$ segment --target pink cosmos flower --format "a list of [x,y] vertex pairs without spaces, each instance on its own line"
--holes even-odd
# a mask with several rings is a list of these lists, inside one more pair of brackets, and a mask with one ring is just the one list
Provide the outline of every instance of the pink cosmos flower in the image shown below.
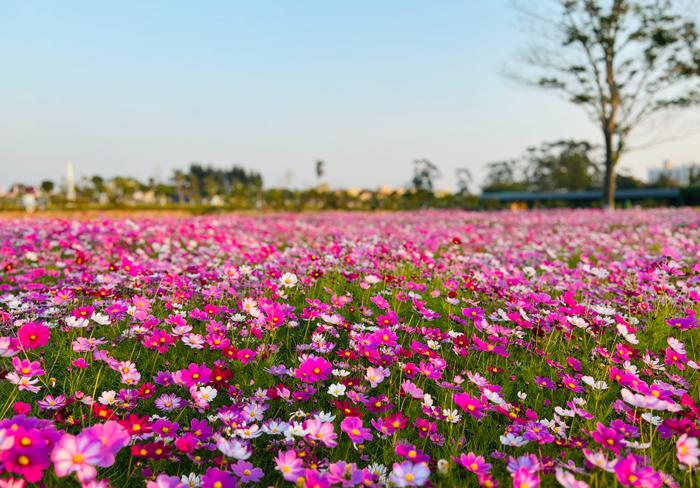
[[208,468],[205,475],[202,478],[202,488],[227,488],[236,486],[236,482],[233,475],[225,471],[215,468]]
[[423,486],[427,481],[431,471],[425,463],[412,464],[409,460],[402,463],[394,463],[390,479],[394,486],[402,487]]
[[337,444],[336,440],[337,434],[335,433],[333,424],[329,422],[324,422],[318,419],[311,419],[304,422],[304,427],[307,433],[307,436],[313,439],[321,442],[327,447],[335,447]]
[[18,357],[14,357],[12,360],[12,364],[16,372],[21,375],[30,377],[43,375],[45,372],[41,365],[38,361],[32,361],[28,359],[21,359]]
[[21,346],[25,349],[34,349],[45,346],[48,343],[50,335],[50,329],[43,324],[32,322],[28,322],[21,326],[18,332],[18,339]]
[[109,467],[114,463],[116,454],[127,445],[131,437],[127,430],[118,422],[110,420],[102,424],[97,424],[83,431],[80,436],[88,436],[98,441],[102,444],[102,459],[95,464],[102,467]]
[[573,474],[558,467],[555,472],[556,479],[562,487],[567,488],[589,488],[589,484],[582,480],[577,480]]
[[645,466],[640,463],[640,458],[632,454],[628,454],[626,457],[619,459],[615,465],[614,469],[617,480],[624,486],[644,488],[659,488],[663,485],[663,481],[659,473],[649,466]]
[[170,476],[165,474],[161,474],[153,481],[148,481],[145,488],[186,488],[186,485],[176,476]]
[[358,417],[351,416],[344,418],[340,425],[342,430],[350,437],[353,443],[360,444],[364,441],[371,441],[373,437],[369,428],[363,428],[362,420]]
[[297,378],[303,382],[310,383],[314,383],[320,381],[325,381],[329,376],[332,370],[332,364],[323,358],[314,356],[311,356],[304,360],[297,369],[295,374]]
[[243,483],[257,483],[264,475],[263,470],[255,466],[251,463],[240,459],[237,463],[232,465],[231,468],[233,472],[239,479]]
[[97,473],[95,466],[104,464],[104,444],[91,435],[82,435],[74,436],[66,433],[58,442],[51,453],[51,460],[53,461],[55,472],[58,477],[65,477],[75,472],[80,482],[91,480],[95,478]]
[[605,448],[617,453],[618,453],[623,446],[624,437],[614,429],[606,426],[598,421],[596,428],[596,430],[591,432],[591,435],[595,441]]
[[276,467],[282,474],[285,480],[296,483],[304,474],[305,471],[303,465],[303,461],[297,457],[296,451],[292,450],[281,452],[280,451],[275,459]]
[[698,447],[698,438],[688,436],[688,434],[684,434],[676,441],[676,456],[679,462],[690,467],[697,467],[699,463],[700,451]]
[[467,454],[462,453],[459,458],[456,458],[455,461],[469,471],[476,474],[485,474],[489,473],[491,469],[491,465],[485,462],[485,458],[482,456],[476,456],[472,451]]
[[536,473],[532,473],[527,467],[520,467],[513,475],[513,486],[519,488],[538,488],[540,484],[540,480]]

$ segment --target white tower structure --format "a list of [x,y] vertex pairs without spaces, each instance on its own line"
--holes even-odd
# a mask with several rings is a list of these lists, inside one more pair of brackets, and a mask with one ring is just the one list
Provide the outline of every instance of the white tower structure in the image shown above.
[[66,164],[66,176],[67,188],[66,197],[67,201],[75,201],[76,199],[75,180],[73,163],[69,160]]

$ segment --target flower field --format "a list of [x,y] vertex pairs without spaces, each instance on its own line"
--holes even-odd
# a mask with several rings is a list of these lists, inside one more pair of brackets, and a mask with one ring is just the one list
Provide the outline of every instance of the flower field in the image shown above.
[[480,486],[649,487],[698,485],[700,418],[700,340],[700,211],[678,209],[606,213],[592,210],[515,213],[472,213],[462,212],[273,214],[250,216],[0,220],[0,487],[45,486],[124,487],[343,486]]

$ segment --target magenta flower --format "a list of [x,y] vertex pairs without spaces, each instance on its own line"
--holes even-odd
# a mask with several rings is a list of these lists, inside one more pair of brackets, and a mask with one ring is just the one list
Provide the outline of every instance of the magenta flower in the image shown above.
[[663,485],[663,481],[659,473],[649,466],[645,466],[640,463],[641,458],[629,453],[626,457],[618,460],[614,467],[615,474],[617,479],[623,486],[627,486],[645,488],[659,488]]
[[6,471],[24,476],[27,481],[36,482],[42,478],[44,469],[48,467],[50,463],[46,449],[48,440],[41,435],[42,431],[32,428],[28,425],[22,426],[15,424],[13,429],[3,430],[0,437],[4,437],[2,444],[3,450],[0,458]]
[[540,484],[540,480],[536,473],[531,472],[527,467],[520,467],[513,475],[513,486],[519,488],[538,488]]
[[199,365],[191,362],[187,369],[181,371],[181,379],[188,388],[197,384],[207,384],[210,380],[212,371],[204,364]]
[[371,441],[373,437],[369,428],[363,427],[362,420],[358,417],[351,416],[343,419],[340,426],[343,431],[349,436],[353,443],[360,444],[364,441]]
[[624,437],[614,429],[606,426],[601,423],[597,423],[596,430],[591,432],[593,439],[605,448],[617,453],[619,453],[620,449],[624,446]]
[[12,364],[14,368],[17,373],[23,376],[27,376],[31,377],[44,375],[45,371],[41,365],[38,361],[31,361],[28,359],[21,359],[18,357],[13,357]]
[[263,470],[255,466],[251,463],[243,460],[241,460],[231,466],[233,473],[238,477],[241,482],[246,483],[257,483],[264,475]]
[[472,451],[466,454],[462,453],[459,458],[456,458],[455,461],[460,465],[469,471],[478,475],[481,474],[485,474],[489,473],[491,469],[491,465],[485,462],[485,458],[482,456],[476,456]]
[[296,377],[300,380],[307,383],[314,383],[320,381],[325,381],[329,376],[332,370],[332,364],[323,358],[312,356],[304,360],[296,370]]
[[476,398],[472,397],[466,393],[457,393],[452,396],[454,401],[461,409],[473,416],[477,420],[481,419],[484,415],[484,411],[486,407]]
[[49,465],[43,460],[47,457],[40,449],[27,449],[11,448],[3,453],[2,458],[4,469],[8,472],[18,474],[22,476],[28,481],[32,483],[38,482],[43,476],[43,470]]
[[205,475],[202,478],[202,483],[201,488],[222,488],[233,487],[236,485],[234,476],[229,473],[216,468],[208,468]]
[[50,329],[43,324],[32,322],[28,322],[21,326],[18,332],[18,339],[21,346],[25,349],[34,349],[45,346],[48,343],[50,335]]

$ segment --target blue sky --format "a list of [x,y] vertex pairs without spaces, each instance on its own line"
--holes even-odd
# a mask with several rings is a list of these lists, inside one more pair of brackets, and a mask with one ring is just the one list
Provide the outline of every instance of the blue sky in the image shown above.
[[[519,32],[509,0],[363,1],[177,1],[67,2],[6,0],[0,16],[0,57],[2,64],[0,98],[0,185],[62,178],[66,160],[73,160],[78,176],[95,174],[166,178],[173,169],[195,161],[222,166],[235,163],[261,171],[269,187],[291,180],[292,187],[315,183],[313,164],[318,157],[327,161],[327,182],[334,186],[356,187],[401,186],[410,180],[413,158],[431,158],[443,171],[438,187],[454,188],[454,170],[459,167],[469,167],[479,180],[485,162],[518,156],[526,146],[561,138],[586,138],[597,141],[598,133],[581,110],[545,93],[511,85],[500,73],[529,38]],[[700,159],[700,135],[629,154],[621,164],[641,177],[667,157],[679,163]]]

